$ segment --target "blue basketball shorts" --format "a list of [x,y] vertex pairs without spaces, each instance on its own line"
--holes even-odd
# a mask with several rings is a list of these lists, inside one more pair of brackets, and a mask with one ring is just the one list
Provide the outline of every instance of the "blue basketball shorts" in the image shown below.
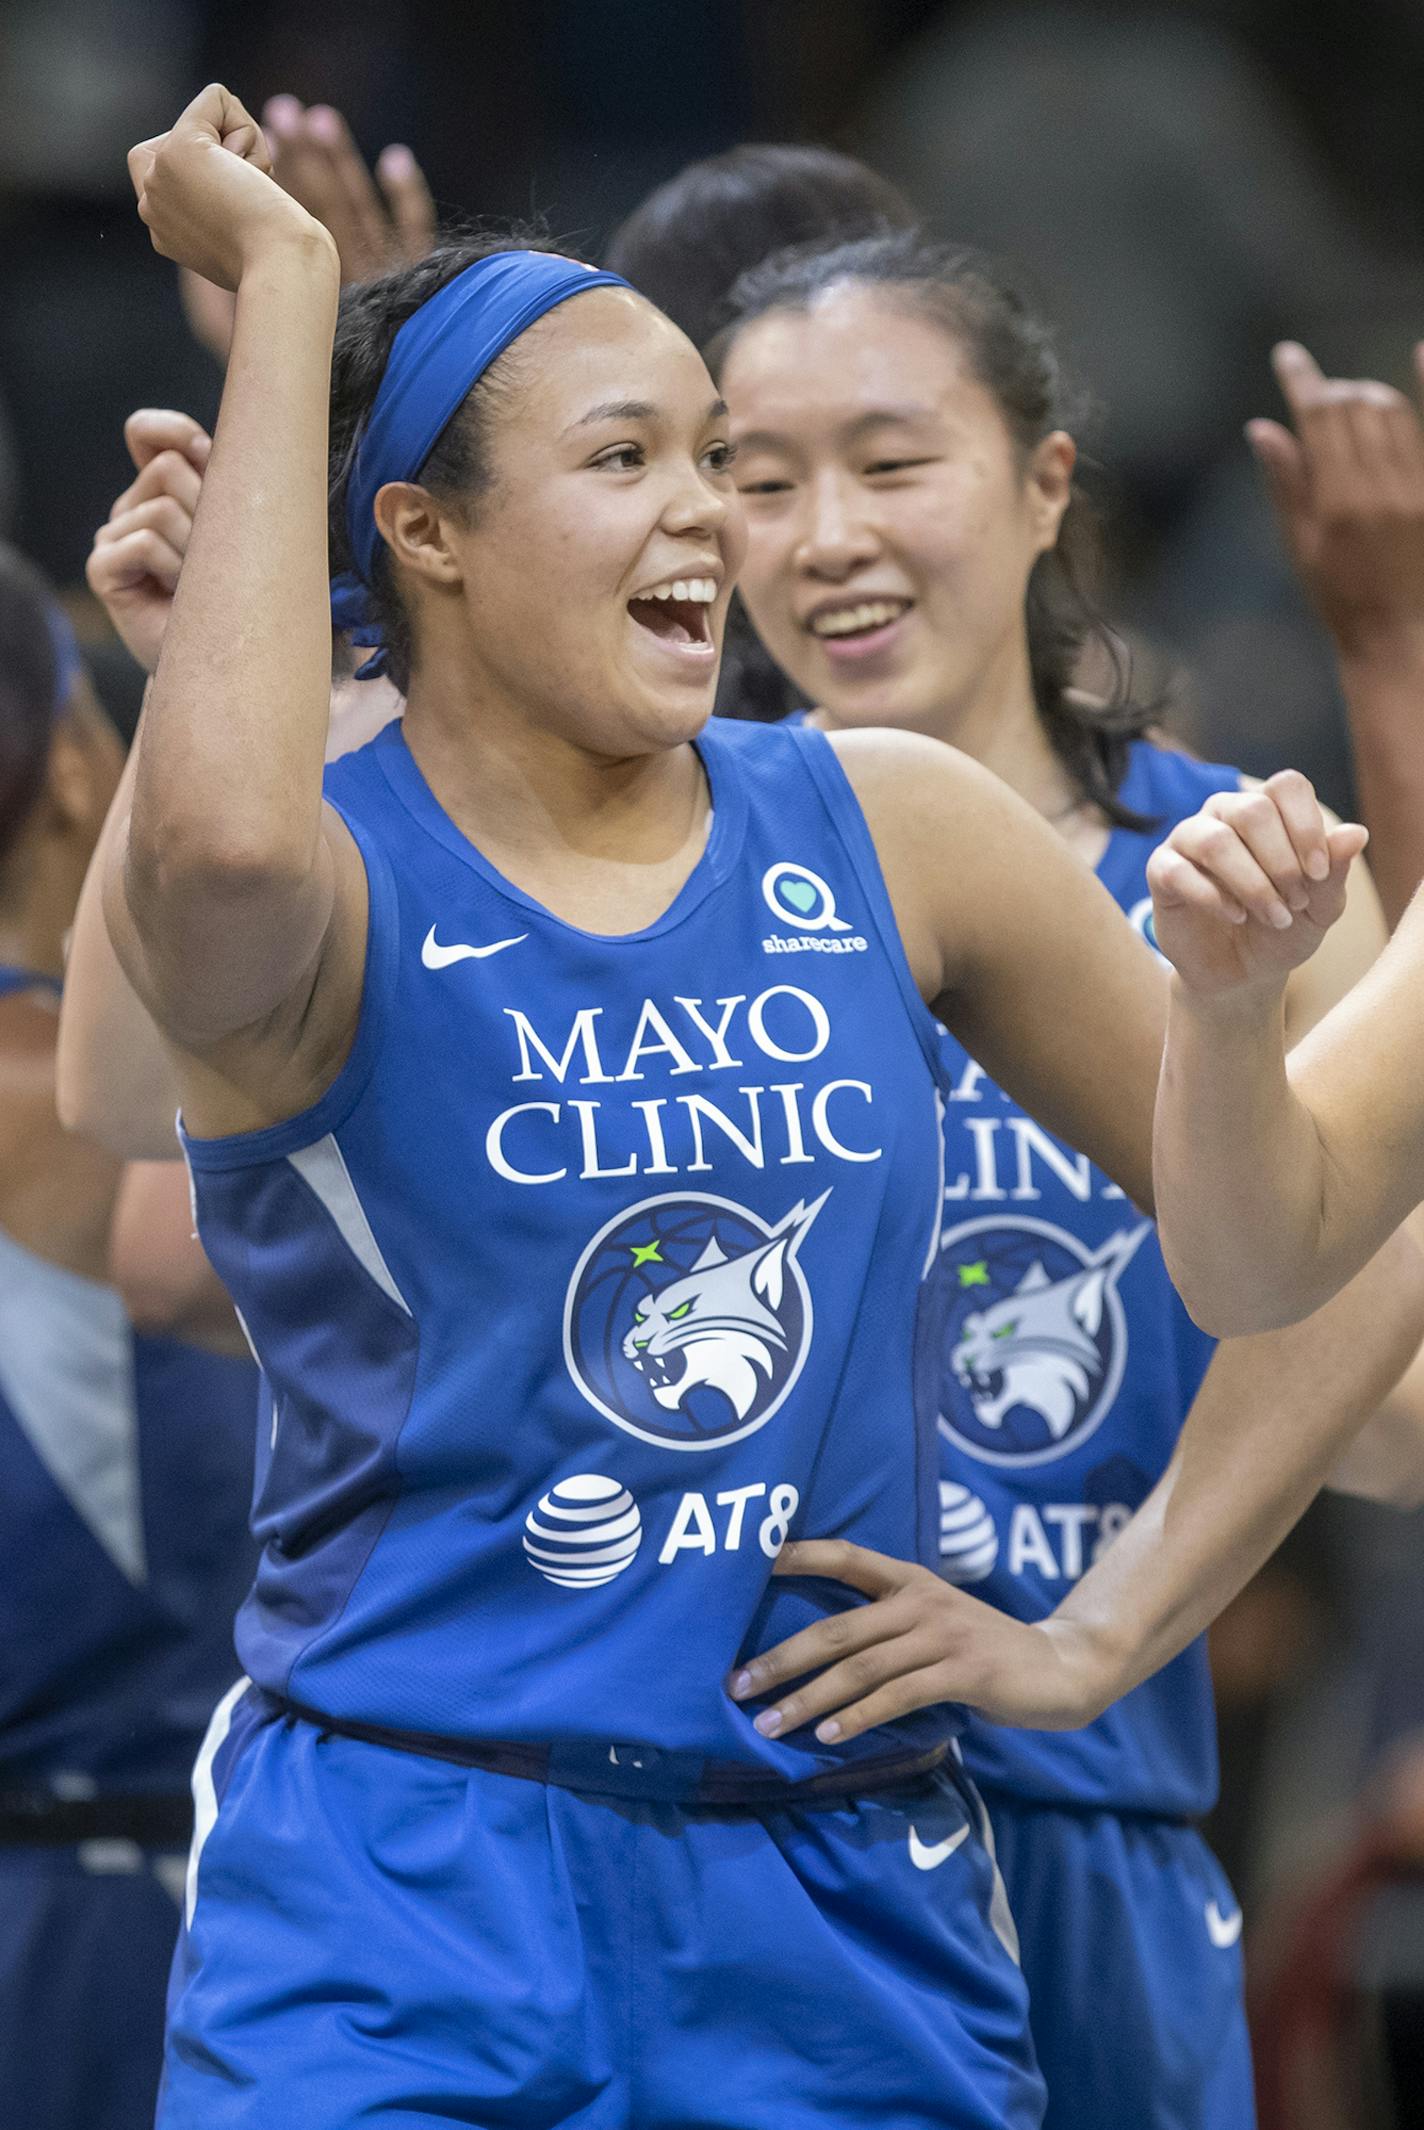
[[1000,1866],[1018,1929],[1034,2039],[1048,2094],[1045,2130],[1102,2130],[1111,2123],[1137,2130],[1251,2130],[1255,2120],[1251,2061],[1243,2001],[1241,1912],[1224,1872],[1198,1832],[1180,1822],[1054,1808],[1006,1799],[997,1793],[987,1801]]
[[1044,2101],[1027,2028],[1027,2002],[975,1793],[958,1771],[850,1802],[752,1812],[597,1797],[332,1735],[280,1718],[251,1696],[217,1717],[194,1781],[198,1804],[188,1924],[175,1964],[159,2130],[351,2130],[351,2125],[474,2126],[486,2130],[807,2130],[825,2124],[896,2130],[1038,2130]]
[[165,1991],[179,1925],[184,1857],[122,1841],[92,1841],[70,1846],[0,1846],[0,2123],[22,2130],[152,2130],[162,2056]]

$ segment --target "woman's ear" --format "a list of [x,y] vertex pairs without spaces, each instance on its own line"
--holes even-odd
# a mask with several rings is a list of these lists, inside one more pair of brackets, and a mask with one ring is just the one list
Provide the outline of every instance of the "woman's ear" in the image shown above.
[[396,564],[430,584],[451,585],[461,581],[462,571],[449,537],[453,521],[428,490],[414,483],[396,482],[385,484],[377,493],[374,504],[375,520]]
[[1041,440],[1030,457],[1027,476],[1030,512],[1038,553],[1046,552],[1056,544],[1062,521],[1072,497],[1072,482],[1077,456],[1076,443],[1066,431],[1054,430]]

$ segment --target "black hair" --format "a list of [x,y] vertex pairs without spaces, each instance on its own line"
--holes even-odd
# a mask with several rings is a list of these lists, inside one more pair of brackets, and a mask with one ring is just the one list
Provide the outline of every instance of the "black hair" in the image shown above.
[[12,547],[0,544],[0,865],[5,861],[42,792],[55,724],[58,667],[48,614],[53,595],[39,573]]
[[[341,297],[333,347],[329,453],[329,537],[332,574],[353,567],[346,521],[346,490],[359,442],[377,395],[396,333],[409,317],[466,268],[499,251],[553,249],[542,232],[507,229],[460,232],[414,263],[346,288]],[[507,388],[515,356],[510,349],[481,376],[436,441],[418,473],[420,483],[444,503],[469,514],[492,480],[488,451],[489,418],[502,388]],[[370,590],[374,616],[381,628],[391,680],[402,695],[409,690],[413,650],[409,618],[396,590],[387,547],[380,543]]]
[[729,292],[740,275],[775,251],[914,225],[916,216],[906,197],[887,179],[852,157],[821,146],[748,143],[688,165],[647,197],[613,234],[605,264],[631,282],[703,348],[723,321]]
[[[1023,293],[998,266],[974,250],[944,246],[912,230],[781,252],[743,274],[732,291],[729,320],[709,353],[716,370],[741,329],[774,310],[806,310],[828,289],[847,282],[873,285],[945,330],[961,348],[979,382],[991,393],[1022,458],[1052,431],[1081,429],[1090,407],[1066,376],[1050,329]],[[1038,556],[1028,579],[1026,606],[1029,664],[1037,713],[1056,755],[1080,795],[1114,824],[1142,830],[1153,824],[1117,797],[1128,767],[1131,743],[1160,722],[1160,705],[1132,701],[1130,663],[1121,640],[1107,625],[1096,604],[1102,565],[1101,522],[1076,480],[1053,548]],[[1095,704],[1074,691],[1085,649],[1091,642],[1104,652],[1113,679],[1108,701]]]
[[[729,297],[740,276],[770,256],[787,249],[914,227],[915,210],[896,186],[864,163],[833,149],[814,145],[745,143],[721,154],[691,163],[646,198],[615,232],[605,261],[666,312],[703,351],[729,315]],[[799,693],[760,642],[737,594],[728,611],[717,699],[719,713],[753,721],[777,721],[800,703]]]

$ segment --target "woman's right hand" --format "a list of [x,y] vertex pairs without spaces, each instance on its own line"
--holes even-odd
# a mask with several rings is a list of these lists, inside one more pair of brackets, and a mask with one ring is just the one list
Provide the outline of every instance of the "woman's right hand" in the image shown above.
[[107,521],[98,529],[86,568],[87,581],[129,652],[148,674],[154,671],[171,610],[211,447],[210,437],[193,418],[174,410],[142,409],[128,417],[124,436],[138,476],[115,501]]
[[1332,823],[1307,780],[1297,771],[1282,771],[1252,790],[1215,794],[1198,813],[1178,825],[1152,855],[1147,868],[1157,945],[1190,990],[1204,996],[1281,987],[1294,969],[1308,959],[1345,907],[1348,870],[1368,838],[1359,825]]
[[274,181],[269,149],[261,127],[235,96],[215,83],[196,96],[169,131],[137,145],[129,152],[128,166],[141,214],[157,251],[225,289],[236,289],[247,267],[266,244],[305,237],[329,248],[335,260],[335,245],[327,230]]

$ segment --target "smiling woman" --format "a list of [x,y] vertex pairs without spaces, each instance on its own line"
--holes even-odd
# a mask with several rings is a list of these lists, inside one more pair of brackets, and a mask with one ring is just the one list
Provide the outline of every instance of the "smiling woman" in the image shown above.
[[[324,2130],[373,2116],[789,2130],[834,2123],[1033,2130],[1042,2098],[978,1804],[949,1748],[964,1716],[918,1671],[876,1721],[777,1737],[726,1685],[765,1651],[849,1608],[832,1584],[771,1574],[792,1531],[875,1549],[936,1600],[923,1482],[935,1455],[919,1345],[939,1208],[939,1040],[928,999],[1027,1102],[1144,1198],[1161,1004],[1148,954],[1030,808],[950,751],[905,734],[822,734],[710,721],[727,604],[746,541],[723,405],[696,349],[619,278],[516,243],[444,251],[338,299],[329,240],[267,176],[261,132],[216,86],[131,160],[141,213],[161,250],[237,291],[224,404],[142,733],[130,814],[105,846],[108,926],[174,1057],[200,1230],[248,1325],[270,1387],[255,1515],[263,1556],[237,1635],[251,1684],[215,1718],[174,2003],[163,2129],[245,2130],[286,2119]],[[405,718],[323,773],[329,649],[328,520],[337,607],[406,689]],[[940,860],[948,845],[981,892],[964,898]]]

